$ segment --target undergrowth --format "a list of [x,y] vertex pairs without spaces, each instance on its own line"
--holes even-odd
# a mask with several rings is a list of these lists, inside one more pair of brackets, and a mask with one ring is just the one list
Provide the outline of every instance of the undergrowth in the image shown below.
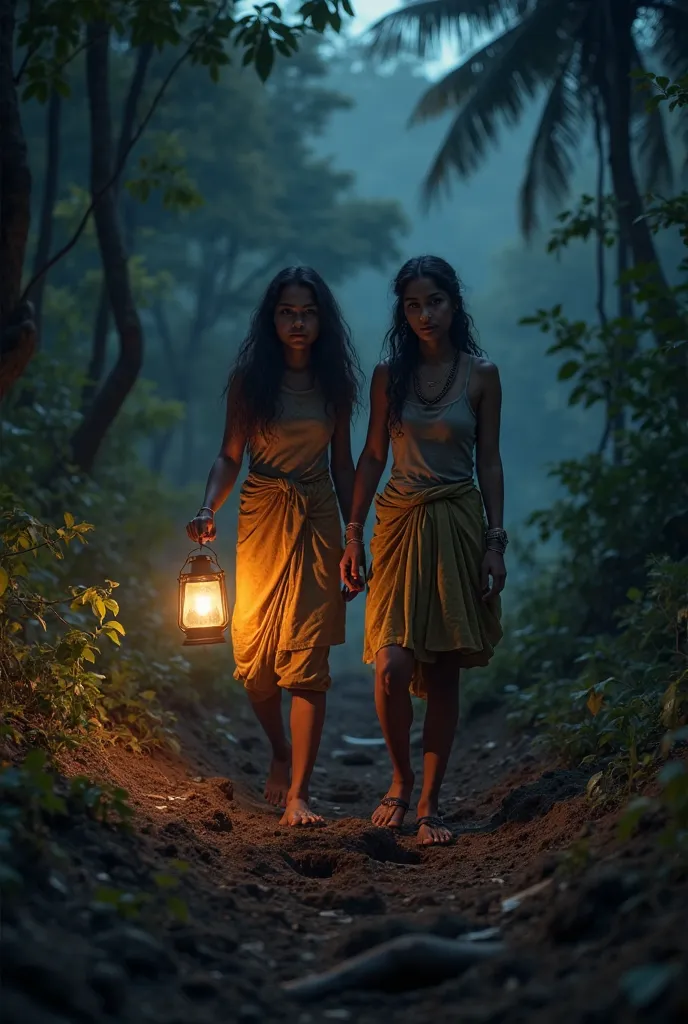
[[26,874],[46,860],[59,858],[61,851],[52,839],[53,826],[60,820],[82,814],[109,827],[128,828],[132,814],[126,792],[119,788],[96,783],[84,776],[76,776],[59,789],[56,778],[49,769],[46,752],[40,749],[32,749],[20,764],[0,763],[0,892],[21,888]]
[[[81,775],[66,781],[52,772],[45,750],[33,748],[19,764],[0,763],[0,896],[10,901],[21,894],[27,884],[39,879],[41,884],[64,894],[66,887],[60,871],[70,859],[61,844],[61,829],[88,818],[108,830],[131,832],[133,813],[126,790]],[[173,858],[163,870],[152,873],[148,889],[117,888],[98,879],[87,882],[91,890],[89,906],[91,914],[107,913],[128,921],[162,917],[183,923],[189,919],[188,907],[178,891],[189,864]]]
[[[107,742],[121,741],[136,751],[164,743],[175,745],[173,716],[162,708],[155,689],[150,685],[151,673],[120,646],[126,631],[118,619],[119,604],[114,595],[119,584],[109,579],[96,586],[79,583],[65,584],[59,568],[72,544],[84,545],[92,525],[76,522],[70,513],[64,513],[64,526],[49,526],[19,508],[0,515],[0,696],[3,722],[15,740],[31,739],[53,749],[93,734]],[[76,569],[78,559],[70,561]]]
[[[635,267],[616,282],[626,300],[625,315],[601,317],[598,325],[568,320],[561,304],[525,319],[551,337],[549,354],[561,359],[559,379],[570,384],[569,403],[603,407],[607,424],[598,451],[553,466],[551,472],[561,486],[561,496],[550,508],[535,513],[531,519],[542,545],[558,544],[555,556],[539,566],[522,589],[484,682],[486,690],[507,695],[512,725],[534,729],[538,746],[565,762],[590,768],[589,797],[593,803],[611,805],[630,799],[625,836],[650,809],[666,819],[665,838],[677,848],[683,846],[688,825],[688,773],[685,762],[688,715],[688,509],[683,482],[688,479],[688,307],[688,260],[684,252],[669,293],[659,290],[649,267]],[[548,248],[554,254],[574,240],[598,240],[598,261],[605,249],[620,244],[615,199],[584,196],[577,211],[562,213]],[[652,232],[673,231],[688,245],[688,192],[672,198],[647,197],[647,221]],[[676,84],[645,74],[640,87],[650,90],[650,105],[667,104],[671,109],[688,104],[688,78]],[[633,798],[651,782],[658,794]]]

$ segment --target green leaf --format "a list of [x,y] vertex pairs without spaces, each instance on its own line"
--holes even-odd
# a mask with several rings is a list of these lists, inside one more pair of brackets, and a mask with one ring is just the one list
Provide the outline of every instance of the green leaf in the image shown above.
[[592,797],[600,782],[604,775],[603,770],[593,775],[588,781],[586,788],[586,794],[589,798]]
[[274,61],[274,48],[269,31],[266,26],[262,32],[255,51],[254,60],[255,69],[260,79],[264,82],[268,79],[272,69]]
[[187,904],[180,897],[174,896],[168,896],[166,903],[169,912],[176,920],[182,923],[186,923],[189,919],[189,912]]
[[645,1009],[655,1003],[681,971],[681,966],[677,963],[652,963],[637,967],[626,972],[620,979],[620,986],[631,1006],[636,1009]]
[[93,650],[87,646],[83,648],[81,656],[84,660],[90,663],[96,663],[96,658]]
[[75,522],[74,516],[68,512],[64,512],[64,520],[65,524],[68,528],[72,528],[74,526]]
[[174,875],[163,872],[159,872],[153,876],[153,880],[156,886],[160,889],[173,889],[177,887],[179,883],[179,879]]
[[581,365],[579,361],[575,360],[568,360],[559,368],[557,376],[559,380],[568,380],[581,370]]
[[656,803],[650,799],[645,797],[639,797],[629,803],[620,820],[618,829],[619,837],[623,840],[627,840],[632,836],[644,815],[648,812],[656,808]]
[[47,755],[45,751],[40,749],[34,749],[29,752],[25,758],[22,767],[28,772],[32,774],[42,770],[45,766],[47,761]]
[[4,594],[9,584],[9,575],[6,569],[2,566],[0,566],[0,598]]

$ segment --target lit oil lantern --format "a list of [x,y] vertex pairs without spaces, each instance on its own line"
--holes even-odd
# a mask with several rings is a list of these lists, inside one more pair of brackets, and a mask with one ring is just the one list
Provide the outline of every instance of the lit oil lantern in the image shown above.
[[[194,645],[220,643],[225,643],[224,632],[229,624],[229,615],[224,573],[213,552],[213,558],[203,552],[189,555],[179,575],[179,601],[178,622],[180,629],[185,633],[184,645]],[[188,571],[184,571],[188,565]]]

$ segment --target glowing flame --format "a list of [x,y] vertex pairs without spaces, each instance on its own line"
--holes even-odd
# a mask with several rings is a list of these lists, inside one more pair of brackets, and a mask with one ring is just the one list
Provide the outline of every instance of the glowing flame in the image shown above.
[[190,580],[186,586],[184,598],[183,623],[186,628],[193,628],[219,626],[223,625],[223,606],[220,585],[218,581],[196,583]]

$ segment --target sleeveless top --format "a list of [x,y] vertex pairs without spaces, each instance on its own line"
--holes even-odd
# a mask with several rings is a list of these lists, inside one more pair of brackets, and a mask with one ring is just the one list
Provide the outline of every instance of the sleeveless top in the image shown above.
[[443,402],[433,406],[426,406],[418,400],[412,385],[403,409],[400,435],[391,437],[393,460],[390,484],[401,491],[416,490],[474,479],[474,451],[476,440],[477,422],[467,394],[474,357],[469,355],[464,384],[458,397],[451,399],[451,392]]
[[328,450],[334,431],[334,417],[328,414],[320,388],[315,387],[305,391],[296,391],[283,384],[280,395],[280,408],[267,436],[259,433],[248,441],[249,461],[249,472],[275,478],[283,477],[293,481],[308,483],[329,471],[329,457]]

